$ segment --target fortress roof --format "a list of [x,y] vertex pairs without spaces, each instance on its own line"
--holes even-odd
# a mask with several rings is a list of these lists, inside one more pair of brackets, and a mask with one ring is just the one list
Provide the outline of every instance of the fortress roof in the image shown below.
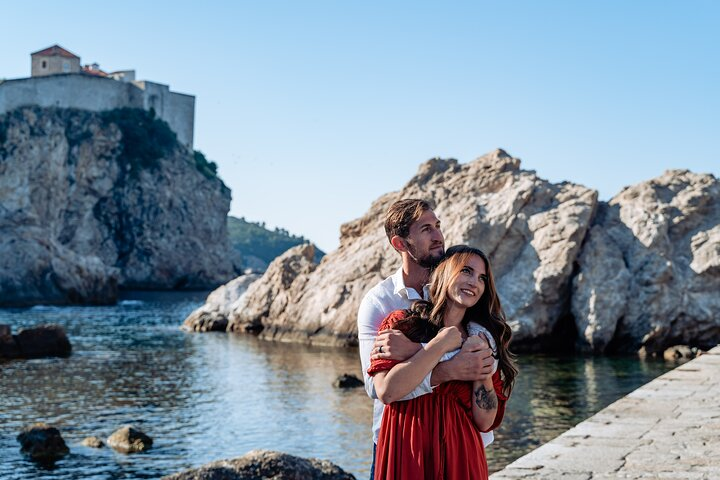
[[46,56],[60,56],[68,58],[75,58],[79,59],[81,58],[67,50],[56,44],[55,45],[39,51],[32,53],[31,52],[31,56],[39,55]]

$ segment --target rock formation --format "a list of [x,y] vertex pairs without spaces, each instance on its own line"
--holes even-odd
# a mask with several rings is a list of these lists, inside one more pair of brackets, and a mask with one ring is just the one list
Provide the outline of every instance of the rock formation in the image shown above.
[[402,190],[379,197],[364,216],[341,227],[340,247],[315,265],[308,247],[291,249],[271,264],[264,276],[250,286],[243,300],[234,304],[227,330],[254,333],[268,339],[351,346],[357,341],[356,312],[366,290],[399,268],[400,257],[389,245],[383,229],[383,215],[391,203],[401,198],[423,198],[431,202],[442,222],[447,246],[463,243],[479,247],[489,255],[501,300],[513,331],[515,350],[540,350],[559,345],[594,351],[639,351],[660,354],[665,347],[679,343],[706,347],[720,342],[720,186],[716,177],[671,170],[661,177],[626,189],[609,202],[598,202],[596,191],[568,182],[554,184],[538,177],[534,172],[521,170],[519,161],[500,149],[465,165],[453,160],[433,159],[421,165],[418,172]]
[[252,283],[261,276],[257,274],[251,273],[242,275],[213,291],[207,298],[205,304],[191,313],[183,323],[182,329],[188,331],[206,332],[211,331],[226,331],[229,318],[233,312],[239,308],[239,302],[251,283]]
[[231,311],[227,331],[252,332],[269,339],[281,339],[285,337],[302,341],[308,337],[307,332],[302,326],[303,322],[300,318],[288,325],[285,313],[301,300],[301,296],[305,293],[304,284],[307,275],[315,269],[316,265],[313,260],[315,252],[313,244],[303,244],[291,248],[271,263],[261,279],[251,284],[243,296]]
[[689,344],[710,347],[720,341],[720,182],[711,175],[695,174],[685,170],[672,170],[659,177],[625,189],[606,203],[601,204],[578,261],[579,269],[572,288],[572,307],[581,346],[599,353],[607,349],[636,351],[642,348],[648,353],[661,353],[667,347],[677,344]]
[[[201,172],[191,153],[166,134],[163,149],[151,138],[140,145],[135,135],[156,124],[144,111],[121,112],[115,116],[68,109],[44,109],[27,107],[0,116],[0,305],[27,305],[37,303],[106,303],[115,301],[118,287],[167,289],[216,286],[234,276],[228,256],[226,215],[229,208],[230,192],[218,178]],[[122,115],[140,115],[141,128],[131,131],[132,122],[122,122]]]
[[[553,184],[540,178],[532,172],[520,170],[520,161],[499,150],[469,163],[460,165],[456,160],[431,160],[420,166],[419,173],[400,191],[385,195],[373,203],[366,215],[342,226],[340,248],[324,257],[317,267],[311,266],[309,255],[300,267],[273,262],[264,276],[248,289],[245,308],[235,310],[229,329],[259,331],[261,336],[278,340],[299,340],[320,344],[351,345],[356,342],[356,312],[363,295],[369,288],[399,267],[399,256],[389,245],[383,230],[384,213],[390,204],[400,198],[417,197],[430,200],[442,222],[447,245],[466,243],[480,247],[490,256],[505,308],[514,328],[517,341],[529,343],[539,337],[549,338],[558,322],[568,312],[569,288],[573,265],[597,204],[596,191],[570,183]],[[293,281],[279,282],[282,275]],[[263,293],[251,295],[256,290]]]
[[163,477],[163,480],[255,480],[261,479],[288,480],[354,480],[355,477],[328,461],[312,458],[306,459],[279,452],[263,450],[252,450],[243,456],[235,459],[217,461],[198,468]]

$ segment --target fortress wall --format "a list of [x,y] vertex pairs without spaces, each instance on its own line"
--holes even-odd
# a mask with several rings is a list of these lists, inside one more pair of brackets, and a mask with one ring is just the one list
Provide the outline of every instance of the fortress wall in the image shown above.
[[163,117],[177,134],[179,141],[192,150],[194,138],[194,124],[195,98],[194,96],[170,92],[167,103],[165,116]]
[[83,109],[93,111],[102,111],[125,107],[149,109],[154,108],[157,116],[167,122],[172,130],[176,133],[180,143],[191,149],[193,145],[194,115],[194,96],[171,92],[167,85],[144,81],[136,82],[120,82],[112,79],[79,74],[68,74],[10,80],[0,83],[0,114],[25,106],[33,106]]
[[167,85],[146,81],[139,81],[133,83],[144,91],[143,108],[147,109],[154,108],[157,115],[168,123],[171,128],[177,135],[179,142],[192,149],[193,141],[194,117],[194,96],[187,95],[171,92]]
[[0,85],[0,113],[4,113],[22,106],[32,106],[68,108],[74,108],[95,111],[101,111],[124,107],[142,108],[142,103],[138,103],[139,98],[131,94],[130,89],[132,85],[104,78],[83,75],[67,74],[6,81]]

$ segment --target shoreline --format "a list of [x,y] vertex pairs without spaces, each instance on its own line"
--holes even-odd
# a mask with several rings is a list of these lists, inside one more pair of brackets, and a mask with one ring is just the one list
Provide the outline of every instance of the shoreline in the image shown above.
[[580,480],[620,478],[627,479],[654,478],[670,478],[707,479],[720,478],[720,435],[720,384],[717,380],[720,369],[720,345],[683,364],[640,387],[554,439],[513,462],[489,477],[493,480],[570,478]]

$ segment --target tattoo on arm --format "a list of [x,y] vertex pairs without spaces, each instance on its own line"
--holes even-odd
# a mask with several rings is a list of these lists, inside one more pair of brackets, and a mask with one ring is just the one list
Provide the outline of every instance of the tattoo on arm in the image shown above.
[[474,392],[475,396],[475,402],[478,407],[483,410],[493,410],[498,406],[496,394],[495,394],[494,390],[487,390],[484,385],[480,385]]

